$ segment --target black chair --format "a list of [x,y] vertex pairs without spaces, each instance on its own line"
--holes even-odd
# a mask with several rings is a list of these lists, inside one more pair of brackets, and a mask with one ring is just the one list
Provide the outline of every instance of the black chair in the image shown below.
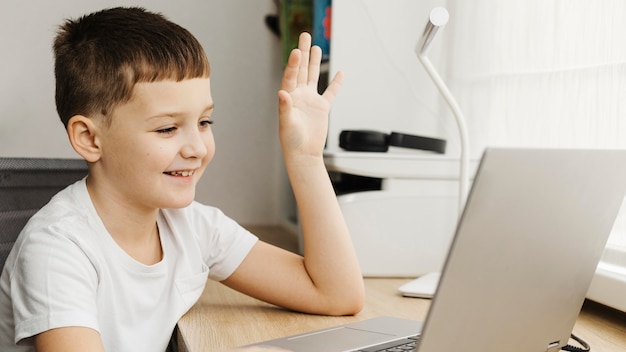
[[87,163],[81,159],[56,159],[34,158],[0,158],[0,269],[4,266],[7,257],[17,237],[29,218],[48,202],[52,196],[64,188],[87,175]]

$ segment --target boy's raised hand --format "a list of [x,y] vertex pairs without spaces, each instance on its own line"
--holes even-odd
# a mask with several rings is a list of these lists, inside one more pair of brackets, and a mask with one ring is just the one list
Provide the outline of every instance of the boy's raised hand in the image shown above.
[[299,47],[291,52],[284,73],[279,94],[279,134],[285,157],[300,156],[322,157],[328,126],[328,116],[331,104],[335,97],[343,80],[343,72],[338,72],[322,95],[318,94],[318,85],[322,53],[320,48],[316,46],[311,47],[311,36],[307,33],[302,33],[299,38]]

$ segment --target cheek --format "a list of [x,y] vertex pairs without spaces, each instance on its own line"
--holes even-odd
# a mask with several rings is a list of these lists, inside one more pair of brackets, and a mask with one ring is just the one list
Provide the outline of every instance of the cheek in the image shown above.
[[133,154],[135,155],[133,163],[137,173],[144,172],[165,171],[172,161],[172,155],[175,155],[174,147],[170,148],[166,145],[152,144],[150,148],[145,145],[142,149],[137,148]]

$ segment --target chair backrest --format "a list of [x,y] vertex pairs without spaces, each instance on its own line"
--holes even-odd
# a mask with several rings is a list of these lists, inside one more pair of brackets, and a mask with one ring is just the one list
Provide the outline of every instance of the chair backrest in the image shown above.
[[50,200],[52,196],[64,188],[87,175],[87,166],[85,161],[80,159],[55,159],[33,158],[0,158],[0,269],[4,266],[7,257],[17,237],[28,220],[33,215]]

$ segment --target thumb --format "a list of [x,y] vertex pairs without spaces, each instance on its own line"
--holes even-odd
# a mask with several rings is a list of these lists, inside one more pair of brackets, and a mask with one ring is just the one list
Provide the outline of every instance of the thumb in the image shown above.
[[290,95],[287,91],[283,90],[279,90],[278,95],[278,103],[279,117],[289,116],[291,112],[292,106],[292,100]]

